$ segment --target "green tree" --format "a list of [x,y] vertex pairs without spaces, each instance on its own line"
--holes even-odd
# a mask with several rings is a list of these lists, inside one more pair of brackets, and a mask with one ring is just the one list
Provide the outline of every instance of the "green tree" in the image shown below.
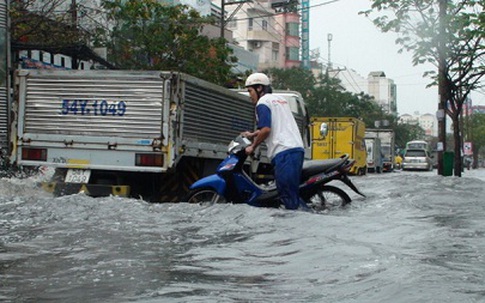
[[[485,45],[482,41],[484,37],[484,1],[463,0],[459,1],[437,0],[414,1],[410,0],[373,0],[372,9],[376,12],[383,12],[380,16],[374,18],[374,22],[383,32],[394,31],[400,35],[396,42],[402,46],[401,51],[412,51],[414,64],[430,63],[443,70],[441,75],[434,70],[425,73],[432,81],[429,85],[436,85],[443,82],[441,93],[447,102],[445,110],[447,114],[453,121],[455,160],[454,174],[460,177],[462,172],[460,157],[461,146],[460,127],[459,119],[463,106],[471,91],[480,86],[480,80],[484,73],[483,61],[485,54]],[[368,15],[374,11],[370,10],[364,13]],[[446,13],[441,9],[446,6]]]
[[340,84],[340,80],[325,76],[321,76],[317,79],[317,83],[310,89],[310,93],[307,99],[308,109],[311,115],[315,117],[333,117],[346,116],[343,104],[348,104],[351,93],[346,92]]
[[231,78],[231,64],[237,61],[232,55],[232,50],[227,46],[224,38],[211,39],[200,34],[204,25],[213,23],[213,19],[201,17],[198,12],[183,5],[174,6],[161,3],[155,0],[103,0],[102,7],[106,10],[108,17],[112,24],[106,44],[109,48],[109,58],[118,66],[125,69],[172,70],[183,72],[216,83],[223,85]]
[[272,87],[275,89],[288,90],[292,90],[297,91],[301,93],[303,97],[308,98],[311,91],[314,86],[316,81],[314,76],[310,70],[300,68],[294,67],[289,69],[273,68],[263,71],[268,74],[271,78],[272,82]]
[[395,145],[402,149],[406,148],[405,147],[407,142],[414,140],[425,140],[425,132],[419,125],[415,125],[402,123],[401,124],[397,124],[392,127],[395,133]]
[[485,114],[474,113],[471,117],[468,125],[469,129],[464,129],[473,136],[469,139],[471,140],[473,147],[473,151],[474,165],[476,168],[477,161],[479,156],[482,151],[483,154],[485,147]]
[[340,80],[336,78],[331,78],[326,75],[321,75],[317,81],[317,85],[312,88],[308,103],[309,111],[314,116],[339,117],[354,117],[363,120],[368,128],[374,127],[374,121],[384,120],[395,121],[395,117],[386,114],[375,101],[373,97],[363,93],[356,94],[346,91],[341,84]]
[[300,92],[304,97],[309,113],[313,117],[355,117],[364,121],[368,128],[374,126],[374,121],[385,120],[391,121],[392,125],[397,124],[396,117],[385,114],[372,97],[363,93],[357,94],[351,93],[345,90],[338,78],[333,78],[326,75],[322,74],[315,78],[311,71],[300,68],[282,69],[273,68],[265,71],[272,79],[272,85],[274,89],[293,90]]
[[[10,17],[10,32],[12,44],[16,45],[21,44],[27,46],[38,47],[38,49],[47,48],[59,48],[84,43],[91,38],[91,31],[96,27],[91,23],[84,22],[84,18],[81,18],[77,13],[78,7],[73,7],[68,1],[52,0],[39,1],[33,0],[24,0],[22,1],[10,1],[9,15]],[[92,2],[92,0],[88,0],[84,2]],[[82,24],[82,30],[78,25]]]

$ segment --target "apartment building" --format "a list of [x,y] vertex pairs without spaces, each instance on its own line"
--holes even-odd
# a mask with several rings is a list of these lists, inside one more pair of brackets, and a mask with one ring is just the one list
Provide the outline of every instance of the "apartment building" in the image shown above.
[[370,72],[368,76],[368,91],[369,95],[374,96],[376,103],[382,108],[384,112],[391,114],[397,115],[397,87],[392,79],[387,78],[383,71],[376,71],[374,72]]
[[341,81],[341,85],[348,91],[355,94],[364,93],[374,97],[377,104],[387,113],[397,115],[397,87],[393,80],[387,77],[383,71],[376,71],[370,72],[367,78],[362,76],[354,70],[346,68],[341,68],[337,69],[329,69],[328,72],[330,77],[337,78]]
[[300,16],[297,10],[288,10],[287,5],[296,5],[297,1],[257,0],[259,1],[246,2],[239,7],[235,5],[229,6],[226,11],[227,16],[233,16],[229,21],[227,25],[227,29],[231,30],[236,44],[245,49],[258,55],[259,59],[258,71],[270,68],[289,68],[301,65],[300,54]]
[[425,132],[425,136],[429,136],[438,137],[438,122],[436,116],[432,114],[428,113],[422,115],[417,112],[412,115],[408,114],[401,115],[399,118],[399,122],[402,123],[414,125],[419,125]]

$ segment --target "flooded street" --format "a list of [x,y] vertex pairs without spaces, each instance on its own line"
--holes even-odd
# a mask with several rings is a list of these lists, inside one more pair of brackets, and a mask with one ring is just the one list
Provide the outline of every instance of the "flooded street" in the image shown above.
[[0,180],[0,302],[355,302],[485,302],[485,170],[464,171],[463,178],[437,176],[436,172],[398,172],[351,178],[368,198],[351,195],[354,200],[349,208],[322,214],[256,208],[245,205],[217,205],[208,207],[183,203],[150,204],[139,200],[115,197],[93,198],[81,194],[55,198],[35,187],[35,179],[4,178]]

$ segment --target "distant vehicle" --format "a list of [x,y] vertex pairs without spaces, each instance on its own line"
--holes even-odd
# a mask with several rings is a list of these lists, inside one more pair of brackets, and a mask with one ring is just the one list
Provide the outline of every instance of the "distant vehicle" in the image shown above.
[[428,151],[430,150],[429,145],[426,141],[422,140],[413,140],[406,143],[406,149],[424,149]]
[[422,170],[429,171],[433,169],[433,164],[432,157],[427,149],[420,148],[415,149],[406,149],[403,159],[402,164],[402,170]]
[[357,118],[349,117],[312,117],[312,149],[312,160],[318,160],[338,158],[347,153],[355,161],[350,171],[351,175],[362,175],[366,174],[367,170],[366,152],[364,139],[365,135],[365,123]]
[[367,168],[368,172],[372,172],[381,173],[383,170],[383,159],[381,149],[381,142],[379,138],[369,138],[365,137],[365,142],[367,153]]
[[394,130],[390,129],[366,129],[365,134],[365,138],[379,138],[381,142],[381,153],[383,158],[382,161],[383,161],[382,168],[383,172],[388,172],[393,171],[394,167],[395,157],[395,135]]

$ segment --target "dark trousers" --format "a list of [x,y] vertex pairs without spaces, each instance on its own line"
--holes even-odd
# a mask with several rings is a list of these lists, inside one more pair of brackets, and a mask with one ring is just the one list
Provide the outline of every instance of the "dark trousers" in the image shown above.
[[300,206],[299,185],[301,177],[301,173],[304,157],[304,152],[300,149],[294,149],[285,151],[278,154],[273,158],[272,163],[274,167],[274,175],[277,188],[282,201],[287,209],[296,209]]

